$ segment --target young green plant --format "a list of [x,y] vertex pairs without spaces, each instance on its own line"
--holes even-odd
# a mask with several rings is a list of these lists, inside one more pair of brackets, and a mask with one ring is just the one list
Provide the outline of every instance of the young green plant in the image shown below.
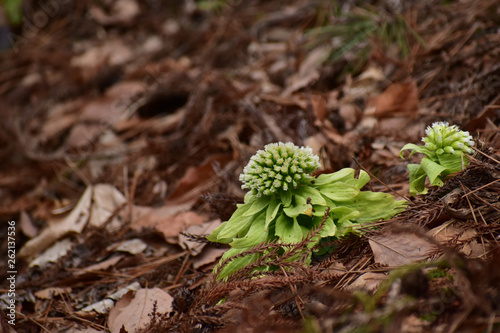
[[[299,243],[315,230],[321,228],[307,245],[308,256],[310,260],[311,249],[317,246],[323,239],[338,238],[350,232],[354,232],[353,225],[389,218],[403,209],[404,201],[396,201],[391,194],[361,191],[371,178],[362,170],[356,179],[354,169],[346,168],[331,174],[324,174],[314,177],[310,174],[320,166],[318,157],[307,147],[299,147],[291,143],[269,143],[264,150],[259,150],[250,160],[240,177],[242,188],[250,190],[245,196],[243,204],[238,204],[236,210],[230,219],[215,230],[207,237],[210,241],[228,244],[232,247],[223,255],[221,262],[228,262],[222,267],[215,267],[219,279],[224,279],[234,272],[256,261],[263,254],[238,255],[260,244],[271,242],[283,245],[283,254],[287,245]],[[262,267],[261,270],[268,270],[272,267]]]
[[455,125],[450,125],[446,122],[437,122],[427,127],[425,132],[427,136],[421,139],[426,144],[422,147],[412,143],[406,144],[401,150],[399,155],[403,158],[403,150],[413,150],[409,156],[413,155],[415,152],[424,154],[420,164],[408,164],[410,187],[410,194],[414,195],[419,194],[426,194],[428,191],[425,186],[425,182],[428,177],[431,186],[443,186],[443,179],[450,174],[456,172],[463,170],[469,162],[467,156],[473,152],[474,141],[471,135],[466,131],[462,131]]

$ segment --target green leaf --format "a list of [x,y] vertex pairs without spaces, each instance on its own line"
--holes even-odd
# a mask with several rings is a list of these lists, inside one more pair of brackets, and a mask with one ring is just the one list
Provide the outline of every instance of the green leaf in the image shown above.
[[312,206],[309,204],[307,204],[307,199],[299,195],[294,195],[294,204],[289,207],[284,208],[283,210],[286,215],[290,217],[295,217],[301,214],[305,214],[311,216],[312,214]]
[[332,208],[331,211],[334,215],[337,220],[337,223],[341,223],[347,220],[354,220],[360,217],[360,215],[361,215],[359,211],[345,206],[339,206],[341,207]]
[[247,217],[245,216],[250,216],[256,214],[260,212],[265,208],[267,207],[270,201],[270,197],[264,196],[259,198],[251,203],[251,207],[241,216]]
[[370,177],[368,173],[363,170],[360,170],[359,172],[358,183],[356,187],[359,189],[360,189],[366,185],[370,180]]
[[281,203],[277,198],[273,197],[269,203],[268,207],[266,211],[266,217],[264,229],[268,230],[270,223],[275,219],[282,204]]
[[223,223],[208,236],[208,240],[224,243],[230,243],[234,237],[242,236],[246,234],[246,232],[254,219],[254,216],[243,217],[243,215],[253,205],[250,203],[246,204],[240,205],[239,204],[237,209],[228,221]]
[[344,168],[334,173],[328,174],[323,174],[318,176],[314,181],[314,185],[315,187],[333,183],[341,181],[344,182],[350,179],[354,179],[355,170],[351,168]]
[[346,201],[351,199],[360,193],[359,189],[352,185],[342,182],[337,182],[332,184],[324,185],[318,188],[322,195],[334,201]]
[[350,222],[352,221],[346,220],[341,223],[337,223],[337,232],[335,236],[339,238],[342,237],[351,232],[353,232],[353,226],[357,225],[357,224]]
[[[231,242],[233,238],[237,236],[238,232],[242,229],[248,227],[247,222],[250,222],[242,216],[251,206],[251,204],[237,204],[237,208],[229,220],[223,223],[210,234],[207,238],[209,241],[216,242],[224,243],[226,244]],[[230,233],[234,230],[234,234]],[[222,232],[223,236],[220,236]]]
[[[439,164],[447,169],[449,173],[452,173],[462,171],[464,166],[465,167],[468,163],[468,159],[465,154],[462,153],[464,152],[457,152],[454,154],[446,154],[438,155],[438,158]],[[462,160],[463,157],[463,162]]]
[[407,143],[400,151],[400,157],[403,158],[404,158],[403,153],[404,150],[413,150],[409,155],[408,157],[412,156],[415,152],[422,153],[429,157],[432,155],[430,151],[424,146],[419,146],[415,144],[411,143]]
[[278,217],[276,222],[275,233],[279,237],[281,241],[286,242],[298,243],[303,239],[304,235],[301,227],[295,218],[291,218],[283,214]]
[[310,186],[303,186],[301,187],[295,191],[295,195],[299,195],[305,198],[311,198],[310,203],[314,205],[326,205],[326,201],[319,191],[317,189]]
[[365,171],[361,170],[360,169],[359,179],[353,178],[344,182],[355,187],[358,189],[360,189],[364,186],[370,181],[370,177],[369,176]]
[[334,236],[336,236],[335,235],[337,231],[337,227],[331,217],[328,217],[323,225],[323,228],[320,230],[319,235],[323,237]]
[[[222,268],[217,266],[214,271],[216,274],[218,270],[217,280],[221,280],[222,279],[227,280],[227,277],[233,273],[245,267],[259,259],[260,254],[251,254],[245,256],[236,258],[230,261],[225,265]],[[241,253],[248,249],[232,248],[223,254],[221,261]]]
[[269,238],[268,231],[264,228],[265,224],[265,213],[262,213],[255,218],[247,232],[245,236],[233,239],[233,240],[229,245],[233,248],[249,248],[257,245],[271,239]]
[[432,186],[443,186],[444,184],[440,178],[441,173],[442,173],[448,170],[446,168],[431,160],[427,158],[423,158],[421,162],[422,169],[423,169],[429,179]]
[[256,195],[252,194],[251,190],[250,192],[247,192],[244,197],[244,204],[251,203],[258,199],[258,197]]
[[360,215],[356,220],[357,223],[364,223],[376,221],[380,219],[386,219],[390,218],[399,212],[403,210],[406,203],[406,201],[396,201],[393,196],[389,194],[380,192],[362,191],[354,198],[351,201],[343,202],[343,205],[358,211]]
[[427,190],[425,186],[426,175],[420,164],[408,164],[409,176],[410,187],[409,191],[411,195],[420,194],[426,194]]
[[281,190],[280,193],[281,202],[282,202],[284,207],[287,207],[291,205],[292,201],[292,192],[290,191],[285,191]]
[[243,217],[230,223],[229,222],[225,222],[218,228],[214,230],[216,233],[217,229],[222,228],[221,230],[217,232],[217,239],[214,241],[222,243],[228,244],[236,237],[245,235],[254,220],[255,216],[251,216],[247,217]]

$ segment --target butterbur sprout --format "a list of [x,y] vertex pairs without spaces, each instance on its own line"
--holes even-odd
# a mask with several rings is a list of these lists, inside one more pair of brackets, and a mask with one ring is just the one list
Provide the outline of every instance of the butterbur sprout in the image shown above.
[[[231,248],[224,253],[219,264],[214,269],[218,279],[226,279],[235,272],[249,265],[255,265],[259,258],[269,257],[255,267],[255,273],[276,270],[275,264],[267,264],[271,257],[279,257],[286,255],[285,261],[296,261],[299,257],[304,258],[303,264],[310,264],[313,252],[319,255],[323,255],[332,249],[330,241],[335,238],[339,238],[351,233],[357,233],[353,226],[357,224],[370,222],[391,217],[404,208],[404,201],[396,201],[392,195],[361,190],[370,180],[369,175],[361,169],[356,179],[356,171],[348,167],[333,173],[325,173],[313,178],[311,173],[320,167],[319,157],[314,155],[311,148],[297,146],[292,143],[280,143],[270,143],[253,155],[240,176],[242,188],[250,190],[229,220],[224,222],[207,237],[208,241],[229,244]],[[299,244],[306,240],[297,254],[289,256],[291,244]],[[265,249],[258,252],[253,249],[260,244],[273,244],[274,250]]]
[[421,164],[408,164],[410,183],[410,191],[411,195],[428,193],[425,187],[425,182],[428,177],[431,186],[444,186],[443,180],[452,173],[463,170],[469,163],[467,156],[473,153],[474,140],[468,131],[461,131],[457,125],[449,125],[449,122],[436,122],[427,127],[425,132],[426,136],[422,138],[425,146],[419,146],[412,143],[407,144],[400,150],[400,156],[403,157],[402,152],[407,149],[412,150],[410,157],[415,152],[424,154],[426,157],[422,158]]
[[240,180],[243,184],[241,189],[249,189],[252,193],[258,197],[271,195],[275,193],[279,193],[280,190],[287,191],[295,189],[300,184],[313,178],[310,174],[320,166],[319,157],[313,153],[311,148],[307,147],[299,147],[291,143],[284,143],[280,142],[266,145],[263,150],[260,150],[252,157],[240,176]]
[[455,154],[458,152],[463,152],[469,154],[473,152],[471,147],[475,145],[472,136],[466,131],[462,131],[455,125],[450,125],[446,122],[437,122],[432,124],[432,127],[428,126],[425,132],[427,136],[421,139],[425,143],[425,147],[432,153],[436,155],[441,155],[445,153],[450,154]]

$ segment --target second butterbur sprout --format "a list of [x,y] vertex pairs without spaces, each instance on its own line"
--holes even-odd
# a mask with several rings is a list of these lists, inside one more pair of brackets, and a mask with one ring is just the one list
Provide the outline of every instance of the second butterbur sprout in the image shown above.
[[405,150],[412,150],[409,156],[417,152],[425,155],[420,164],[409,164],[408,166],[410,181],[410,191],[411,195],[428,193],[424,183],[428,177],[431,186],[443,186],[443,179],[450,174],[456,172],[461,171],[468,163],[468,155],[473,152],[474,141],[471,135],[466,131],[462,131],[455,125],[450,125],[446,122],[435,122],[425,130],[426,136],[421,139],[425,143],[424,147],[413,144],[407,144],[401,149],[400,156],[403,157],[402,152]]
[[[369,222],[392,217],[396,213],[403,209],[404,202],[394,200],[393,195],[360,190],[371,180],[366,172],[360,171],[356,179],[354,169],[346,168],[331,174],[323,174],[315,177],[311,174],[320,166],[319,159],[309,147],[299,147],[291,143],[270,143],[251,158],[240,177],[242,188],[250,190],[245,196],[243,204],[238,204],[236,210],[231,217],[207,237],[210,241],[228,244],[232,247],[222,256],[221,264],[215,268],[219,279],[226,279],[229,275],[258,260],[265,253],[251,253],[246,256],[242,253],[260,244],[272,242],[282,249],[276,253],[285,253],[288,245],[301,243],[310,233],[316,233],[304,249],[304,255],[310,259],[313,247],[318,252],[326,252],[319,247],[322,240],[342,237],[348,233],[355,232],[353,228],[356,224]],[[270,265],[257,268],[260,272],[273,269]]]
[[449,154],[453,155],[463,153],[471,154],[473,151],[471,147],[475,145],[472,136],[467,131],[462,131],[455,125],[450,125],[446,122],[435,122],[432,126],[428,126],[425,132],[426,136],[421,139],[425,143],[425,147],[429,150],[431,156],[436,156],[444,154]]

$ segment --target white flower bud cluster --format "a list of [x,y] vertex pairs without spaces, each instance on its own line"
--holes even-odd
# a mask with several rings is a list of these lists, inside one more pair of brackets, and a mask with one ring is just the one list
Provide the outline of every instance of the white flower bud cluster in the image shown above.
[[455,125],[450,125],[446,122],[437,122],[431,125],[433,126],[428,126],[425,132],[427,136],[422,139],[427,149],[436,155],[441,155],[445,153],[450,154],[454,154],[458,151],[470,154],[474,151],[470,148],[475,145],[472,136],[466,131],[462,131]]
[[240,181],[243,182],[242,189],[250,189],[254,195],[260,196],[265,195],[271,195],[278,192],[280,189],[287,191],[296,188],[302,182],[311,178],[310,174],[320,166],[319,161],[319,157],[313,154],[312,149],[308,147],[299,147],[291,143],[284,143],[280,142],[266,145],[263,150],[260,150],[252,157],[240,176]]

